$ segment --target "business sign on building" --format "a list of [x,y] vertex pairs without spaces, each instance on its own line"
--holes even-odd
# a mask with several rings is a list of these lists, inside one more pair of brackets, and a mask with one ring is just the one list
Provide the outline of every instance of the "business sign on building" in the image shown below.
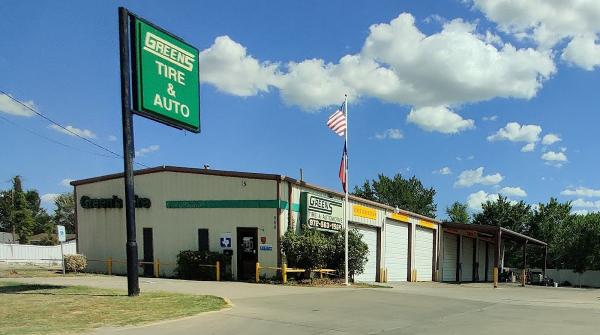
[[302,224],[306,224],[309,228],[333,232],[342,230],[344,223],[344,214],[343,203],[334,199],[316,195],[308,192],[302,192],[300,202]]
[[196,133],[200,131],[198,50],[180,39],[136,17],[133,21],[134,42],[133,59],[133,76],[134,112],[141,115],[177,128],[189,130]]
[[353,216],[354,216],[375,220],[377,219],[377,212],[375,209],[360,205],[354,205],[352,206],[352,210]]

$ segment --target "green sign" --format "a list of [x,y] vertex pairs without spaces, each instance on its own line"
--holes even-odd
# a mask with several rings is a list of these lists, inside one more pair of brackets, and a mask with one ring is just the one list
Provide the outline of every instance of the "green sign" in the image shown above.
[[306,224],[309,228],[327,231],[339,231],[343,229],[344,219],[343,203],[333,199],[315,195],[308,192],[302,192],[300,201],[301,219],[302,224]]
[[133,21],[134,27],[134,54],[133,75],[134,112],[177,128],[200,132],[198,50],[194,47],[136,17]]

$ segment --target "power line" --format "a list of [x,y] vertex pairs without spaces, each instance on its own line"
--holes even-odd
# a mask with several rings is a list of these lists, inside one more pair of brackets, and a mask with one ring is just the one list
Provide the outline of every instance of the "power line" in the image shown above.
[[71,149],[79,151],[86,153],[95,155],[108,158],[119,158],[117,157],[111,156],[99,153],[89,151],[78,148],[59,141],[46,136],[39,133],[31,129],[18,124],[0,115],[0,119],[14,126],[22,129],[36,136],[58,145]]
[[[43,138],[54,143],[73,149],[104,157],[113,158],[124,158],[122,155],[117,153],[112,150],[101,145],[72,131],[66,127],[50,118],[38,111],[17,99],[13,97],[5,91],[0,90],[0,92],[15,102],[19,104],[25,108],[31,111],[40,117],[53,124],[59,127],[63,130],[105,151],[110,153],[116,157],[109,156],[82,150],[47,137],[43,135],[37,133],[27,128],[21,126],[5,118],[0,116],[4,120],[18,127],[20,127],[35,135]],[[149,168],[147,165],[134,161],[134,163],[144,167]]]

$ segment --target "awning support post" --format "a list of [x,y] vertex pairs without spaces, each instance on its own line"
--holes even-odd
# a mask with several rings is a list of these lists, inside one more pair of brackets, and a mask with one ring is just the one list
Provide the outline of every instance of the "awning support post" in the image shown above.
[[543,278],[545,278],[546,277],[547,263],[548,248],[547,245],[544,248],[544,261],[542,270]]
[[496,243],[494,259],[493,281],[493,287],[496,288],[498,287],[499,276],[498,269],[500,261],[501,236],[501,230],[499,227],[498,230],[496,237]]
[[527,246],[528,242],[526,239],[523,245],[523,267],[521,277],[521,285],[523,288],[526,284],[527,263]]

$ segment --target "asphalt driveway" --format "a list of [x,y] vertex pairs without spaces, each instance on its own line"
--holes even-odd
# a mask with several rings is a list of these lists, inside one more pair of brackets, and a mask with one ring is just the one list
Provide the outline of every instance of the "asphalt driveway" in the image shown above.
[[[495,290],[488,284],[453,285],[434,283],[402,283],[390,288],[356,289],[336,288],[309,288],[233,283],[198,282],[160,279],[141,279],[141,292],[151,290],[220,295],[231,300],[234,307],[224,311],[139,327],[97,329],[93,334],[265,334],[504,334],[576,334],[595,333],[600,325],[600,290],[504,286]],[[95,277],[47,278],[24,279],[22,281],[55,284],[72,284],[116,288],[125,288],[125,278],[99,276]]]

